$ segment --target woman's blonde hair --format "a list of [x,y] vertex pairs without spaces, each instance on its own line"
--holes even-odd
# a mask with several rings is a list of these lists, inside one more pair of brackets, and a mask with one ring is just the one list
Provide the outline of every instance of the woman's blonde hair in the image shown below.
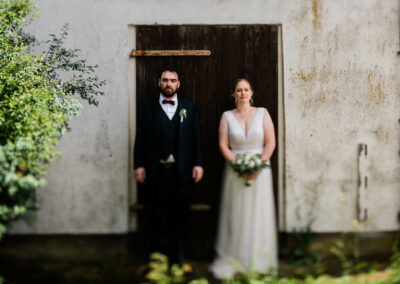
[[[252,92],[253,93],[253,89],[251,84],[247,79],[243,78],[240,78],[235,81],[234,88],[232,92],[232,97],[234,97],[235,101],[235,105],[237,105],[237,100],[235,95],[235,91],[237,86],[239,82],[243,81],[247,82],[250,88],[250,89]],[[252,95],[250,99],[250,105],[253,105],[254,104],[253,95],[252,93]]]

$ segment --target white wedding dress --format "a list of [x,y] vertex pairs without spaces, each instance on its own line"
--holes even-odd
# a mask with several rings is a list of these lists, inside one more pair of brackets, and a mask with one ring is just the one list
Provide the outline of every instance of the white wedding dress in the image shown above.
[[[277,238],[273,192],[272,185],[272,175],[270,167],[263,169],[256,179],[251,181],[251,186],[245,186],[245,180],[239,177],[230,166],[226,166],[224,174],[218,231],[216,246],[217,257],[211,265],[210,270],[217,279],[232,277],[237,272],[242,272],[253,270],[263,273],[277,269]],[[263,122],[264,108],[257,108],[254,118],[249,128],[247,136],[230,110],[224,113],[228,123],[229,131],[229,141],[230,147],[234,154],[248,152],[261,154],[264,146],[264,139]]]

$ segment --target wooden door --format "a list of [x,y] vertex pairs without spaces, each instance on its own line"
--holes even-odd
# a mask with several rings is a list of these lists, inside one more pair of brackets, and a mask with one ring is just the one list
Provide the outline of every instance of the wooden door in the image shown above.
[[[189,255],[193,259],[210,259],[213,255],[213,251],[218,218],[221,184],[224,162],[218,147],[218,131],[219,119],[224,111],[234,108],[234,100],[231,96],[234,82],[238,78],[247,78],[253,86],[255,106],[267,107],[274,122],[277,136],[278,124],[278,54],[277,45],[278,27],[273,25],[181,25],[179,26],[137,26],[137,50],[211,50],[211,56],[146,56],[136,57],[137,85],[136,97],[138,106],[145,100],[159,96],[157,84],[160,68],[167,65],[172,65],[178,69],[181,86],[178,92],[179,96],[196,102],[199,110],[203,135],[205,158],[205,172],[203,181],[196,186],[193,210],[190,247]],[[139,234],[146,235],[146,218],[144,213],[138,215],[138,228]],[[273,155],[272,166],[274,181],[278,180],[277,154]],[[138,193],[138,202],[143,203],[146,199],[146,194],[139,186]],[[277,182],[274,182],[275,199],[277,199]]]

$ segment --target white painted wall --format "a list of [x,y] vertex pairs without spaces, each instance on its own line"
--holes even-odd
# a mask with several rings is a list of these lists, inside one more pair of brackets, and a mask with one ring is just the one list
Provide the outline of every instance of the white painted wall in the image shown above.
[[[65,154],[50,167],[47,188],[39,190],[43,201],[35,221],[29,225],[22,222],[15,224],[11,231],[17,233],[120,233],[129,231],[128,193],[129,189],[129,104],[134,109],[134,59],[129,59],[128,54],[134,46],[134,28],[128,25],[152,24],[282,24],[284,68],[286,191],[286,230],[303,227],[312,219],[312,229],[319,232],[350,230],[379,231],[400,229],[396,217],[400,207],[400,110],[399,27],[398,0],[333,1],[327,0],[268,1],[260,0],[168,0],[162,1],[144,0],[39,0],[38,4],[43,13],[29,28],[42,41],[51,33],[57,33],[64,23],[71,24],[67,46],[80,49],[89,62],[100,64],[99,75],[108,81],[105,91],[106,95],[98,109],[84,108],[81,116],[72,122],[72,131],[61,140],[58,148]],[[357,167],[357,143],[368,143],[368,221],[355,228],[353,222],[356,217]]]

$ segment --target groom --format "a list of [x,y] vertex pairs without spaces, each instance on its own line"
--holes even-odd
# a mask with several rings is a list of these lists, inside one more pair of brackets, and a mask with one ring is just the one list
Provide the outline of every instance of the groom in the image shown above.
[[203,178],[203,162],[202,141],[199,117],[194,103],[179,97],[177,93],[180,83],[177,71],[172,68],[166,68],[161,72],[158,82],[161,94],[152,100],[143,103],[138,116],[134,152],[134,160],[135,176],[137,181],[145,184],[145,190],[150,191],[152,212],[152,223],[153,249],[166,255],[170,258],[171,263],[183,262],[185,258],[185,241],[188,230],[190,210],[190,205],[193,193],[193,186]]

